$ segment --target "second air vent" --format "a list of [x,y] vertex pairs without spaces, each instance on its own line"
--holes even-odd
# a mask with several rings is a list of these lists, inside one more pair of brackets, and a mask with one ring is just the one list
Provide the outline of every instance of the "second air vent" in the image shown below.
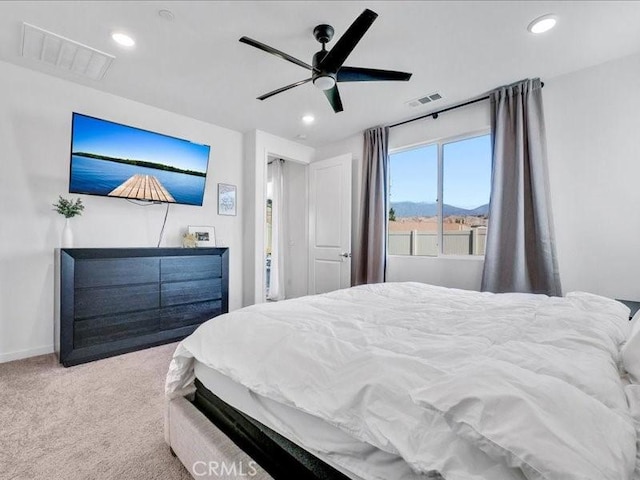
[[408,101],[406,104],[412,107],[416,107],[430,103],[439,100],[443,98],[442,94],[438,92],[436,92],[423,96],[419,98]]

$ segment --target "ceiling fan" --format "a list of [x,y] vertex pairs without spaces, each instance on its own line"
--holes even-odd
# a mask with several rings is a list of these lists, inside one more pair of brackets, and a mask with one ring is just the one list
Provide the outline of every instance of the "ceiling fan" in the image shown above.
[[322,44],[322,49],[313,55],[312,66],[281,51],[245,36],[241,37],[239,41],[277,56],[311,71],[311,77],[280,88],[258,97],[261,101],[290,89],[312,81],[317,88],[323,91],[335,113],[343,111],[343,107],[338,88],[337,83],[342,82],[397,81],[408,81],[411,77],[412,73],[367,68],[342,66],[346,59],[378,16],[375,12],[366,8],[328,52],[325,45],[333,38],[334,29],[331,25],[323,24],[316,26],[313,32],[315,39]]

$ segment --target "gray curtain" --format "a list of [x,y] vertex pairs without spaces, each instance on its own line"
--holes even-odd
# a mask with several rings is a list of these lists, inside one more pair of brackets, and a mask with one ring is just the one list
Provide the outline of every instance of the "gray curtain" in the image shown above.
[[388,147],[389,127],[375,127],[364,132],[364,154],[362,170],[362,191],[361,201],[360,236],[355,251],[355,285],[384,282],[386,266],[386,236],[388,205],[387,183],[388,177]]
[[492,186],[485,258],[482,285],[482,291],[537,293],[560,296],[561,288],[554,242],[550,200],[549,196],[545,132],[540,79],[526,80],[496,89],[491,95],[492,114],[493,156]]

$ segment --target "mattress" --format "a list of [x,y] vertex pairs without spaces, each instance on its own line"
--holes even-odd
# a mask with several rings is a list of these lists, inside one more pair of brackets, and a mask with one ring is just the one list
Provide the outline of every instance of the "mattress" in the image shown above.
[[[320,458],[365,479],[402,478],[398,473],[380,474],[366,470],[367,465],[406,462],[409,478],[416,472],[437,478],[438,473],[449,480],[522,480],[526,478],[561,478],[565,480],[628,480],[632,476],[636,454],[636,434],[618,367],[620,347],[629,335],[628,308],[612,300],[581,292],[568,293],[564,298],[519,294],[495,294],[465,291],[409,282],[368,285],[303,298],[247,307],[206,322],[178,345],[167,376],[166,392],[169,397],[180,395],[193,386],[195,360],[217,371],[273,403],[243,405],[247,413]],[[305,415],[317,418],[340,431],[320,427]],[[295,412],[296,420],[280,412],[285,405]],[[220,386],[206,386],[218,395]],[[380,463],[371,459],[384,455]]]
[[410,467],[401,457],[384,452],[364,442],[360,441],[321,419],[253,392],[225,375],[196,360],[194,364],[194,375],[212,392],[229,405],[260,422],[316,456],[353,480],[376,479],[418,480],[426,478],[412,471]]

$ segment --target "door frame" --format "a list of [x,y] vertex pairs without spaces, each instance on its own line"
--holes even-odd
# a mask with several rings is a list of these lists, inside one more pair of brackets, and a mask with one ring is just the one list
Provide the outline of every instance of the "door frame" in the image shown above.
[[[304,183],[305,189],[304,198],[300,199],[305,205],[303,222],[304,224],[304,237],[303,244],[307,254],[306,263],[308,263],[309,251],[309,165],[314,162],[309,163],[293,159],[287,159],[280,155],[274,156],[268,153],[267,158],[267,165],[265,166],[264,211],[263,259],[263,285],[262,289],[263,295],[263,302],[266,301],[266,275],[265,260],[268,231],[266,227],[266,208],[267,194],[268,172],[268,163],[273,160],[282,159],[285,161],[285,169],[287,169],[286,164],[295,164],[304,167]],[[285,176],[285,192],[284,201],[288,204],[290,200],[287,190],[287,184],[288,180]],[[306,279],[307,287],[305,294],[308,294],[309,289],[308,280],[308,270]],[[288,291],[285,287],[285,298],[288,298]],[[285,245],[291,246],[286,238]]]
[[[262,131],[256,130],[249,134],[250,143],[254,150],[253,162],[255,175],[255,203],[253,207],[255,209],[253,221],[255,230],[253,262],[253,281],[254,285],[253,302],[248,304],[262,303],[266,302],[266,275],[265,260],[266,234],[267,166],[270,158],[279,158],[307,166],[313,159],[314,149],[300,144],[277,137]],[[305,220],[308,226],[308,212]],[[246,149],[248,144],[244,143]],[[308,198],[304,200],[308,203]]]

